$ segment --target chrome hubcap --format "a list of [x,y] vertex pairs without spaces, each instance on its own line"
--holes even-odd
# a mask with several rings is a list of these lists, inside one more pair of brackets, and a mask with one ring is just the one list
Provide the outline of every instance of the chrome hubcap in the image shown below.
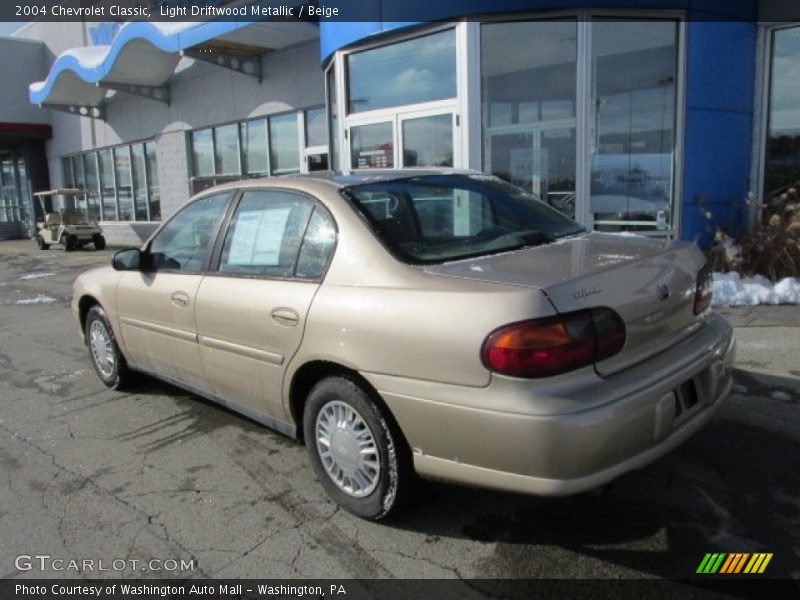
[[316,434],[317,448],[322,464],[331,480],[344,492],[354,497],[363,497],[372,493],[377,486],[380,474],[380,457],[374,435],[361,415],[351,406],[339,401],[331,401],[323,406],[316,419]]
[[91,352],[95,363],[104,377],[110,377],[114,370],[116,360],[112,342],[109,334],[103,323],[99,321],[93,321],[90,327],[89,338]]

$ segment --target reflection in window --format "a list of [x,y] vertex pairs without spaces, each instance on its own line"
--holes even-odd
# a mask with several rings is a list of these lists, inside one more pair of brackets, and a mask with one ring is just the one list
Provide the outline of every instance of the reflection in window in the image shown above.
[[238,125],[234,124],[214,128],[214,132],[216,173],[220,175],[240,174]]
[[213,134],[211,129],[207,129],[192,132],[192,154],[194,171],[194,175],[199,176],[207,176],[215,174],[214,159],[214,153]]
[[453,118],[451,113],[433,116],[402,120],[403,140],[403,167],[409,167],[438,166],[453,167]]
[[456,54],[455,30],[448,30],[385,46],[347,55],[348,103],[348,112],[352,113],[456,97]]
[[144,144],[136,144],[131,147],[131,165],[133,181],[134,202],[135,210],[135,221],[148,220],[147,197],[146,166]]
[[99,202],[100,194],[97,161],[97,157],[96,153],[92,152],[83,156],[85,179],[85,188],[87,191],[87,205],[88,211],[87,215],[90,220],[98,221],[101,219]]
[[113,151],[116,176],[116,184],[118,199],[119,214],[118,219],[122,221],[129,221],[134,220],[133,202],[130,157],[129,146],[116,147]]
[[243,158],[244,162],[242,171],[249,174],[268,173],[267,136],[267,123],[265,119],[249,121],[241,123],[241,136],[243,147]]
[[800,181],[800,86],[800,27],[776,30],[772,35],[772,63],[770,73],[768,137],[767,141],[764,180],[764,200],[767,201],[771,198],[782,193]]
[[351,153],[351,167],[355,169],[372,168],[392,168],[394,164],[393,126],[391,122],[373,124],[350,127]]
[[145,147],[148,181],[148,191],[150,211],[150,219],[156,221],[161,220],[160,197],[160,192],[156,152],[156,148],[154,143],[146,143]]
[[105,149],[98,152],[99,169],[101,189],[102,219],[106,221],[113,221],[118,220],[116,206],[116,195],[112,153],[111,149]]
[[272,174],[290,173],[299,171],[299,146],[297,117],[295,113],[270,117],[269,122],[270,157]]
[[319,108],[309,109],[305,111],[305,124],[306,146],[318,146],[327,145],[327,123],[326,110],[323,106]]
[[[78,208],[87,208],[87,215],[91,220],[102,221],[148,221],[148,202],[150,220],[160,220],[160,202],[155,144],[148,142],[114,147],[63,158],[62,163],[65,187],[78,187],[86,191],[86,198],[80,198]],[[74,179],[75,171],[80,175]]]
[[569,216],[575,216],[576,161],[577,22],[542,21],[486,24],[481,27],[481,59],[484,150],[484,169],[540,197]]
[[677,23],[672,21],[650,22],[618,22],[596,21],[592,29],[592,71],[595,77],[592,99],[594,130],[591,163],[591,207],[597,229],[614,231],[655,229],[666,230],[670,228],[675,120],[677,57]]

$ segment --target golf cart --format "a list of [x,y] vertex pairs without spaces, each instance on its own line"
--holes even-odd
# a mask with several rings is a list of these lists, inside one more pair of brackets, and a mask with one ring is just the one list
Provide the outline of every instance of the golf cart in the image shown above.
[[95,250],[102,250],[107,245],[101,228],[95,220],[90,220],[86,208],[78,208],[78,199],[86,194],[85,190],[75,189],[57,189],[34,193],[44,214],[44,222],[37,222],[36,241],[40,249],[47,250],[51,244],[58,243],[64,246],[65,251],[72,251],[80,248],[89,243],[93,244]]

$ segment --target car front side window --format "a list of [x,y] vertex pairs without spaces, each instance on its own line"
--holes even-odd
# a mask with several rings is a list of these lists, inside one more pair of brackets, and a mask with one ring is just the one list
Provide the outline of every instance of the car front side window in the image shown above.
[[152,241],[149,248],[150,266],[153,270],[164,270],[190,272],[202,271],[211,250],[217,226],[224,213],[229,194],[222,193],[208,196],[192,202],[175,215],[159,232]]

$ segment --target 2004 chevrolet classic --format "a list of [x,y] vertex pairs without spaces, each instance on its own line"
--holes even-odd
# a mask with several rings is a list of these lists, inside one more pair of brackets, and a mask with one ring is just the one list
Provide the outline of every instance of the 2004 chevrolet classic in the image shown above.
[[337,504],[364,518],[378,519],[392,512],[407,493],[415,473],[490,488],[545,495],[567,495],[597,487],[668,452],[705,424],[729,391],[734,350],[733,328],[710,310],[711,277],[695,244],[587,231],[541,201],[493,177],[474,172],[438,171],[398,171],[355,175],[300,176],[239,182],[207,190],[183,206],[141,247],[118,251],[111,266],[86,272],[75,281],[72,306],[99,377],[109,388],[123,387],[135,371],[148,373],[218,402],[287,435],[303,439],[319,481]]

